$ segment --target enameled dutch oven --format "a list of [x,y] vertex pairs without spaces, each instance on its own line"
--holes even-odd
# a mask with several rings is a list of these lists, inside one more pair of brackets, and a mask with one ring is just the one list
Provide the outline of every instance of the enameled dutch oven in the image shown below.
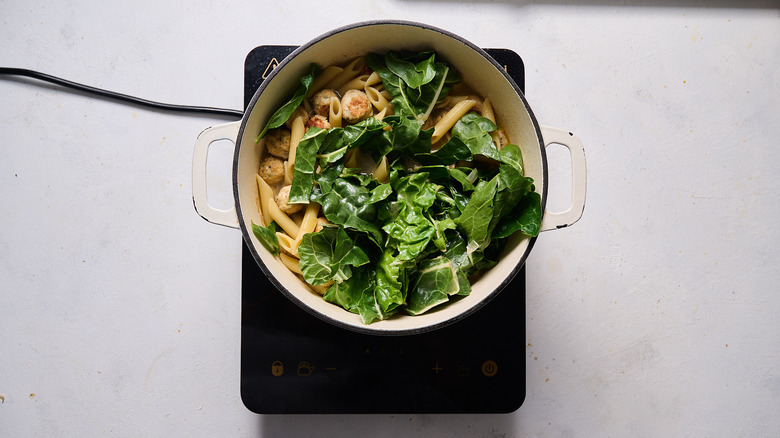
[[[310,313],[337,326],[360,332],[381,335],[404,335],[430,331],[460,320],[478,310],[510,283],[525,262],[536,238],[523,237],[516,233],[509,241],[499,263],[473,284],[471,294],[440,306],[422,315],[411,316],[400,313],[388,319],[364,325],[359,316],[323,300],[262,246],[251,231],[251,223],[262,223],[258,205],[259,200],[256,179],[261,153],[256,138],[274,111],[292,95],[300,78],[312,63],[324,66],[343,63],[358,56],[371,52],[383,53],[389,50],[436,51],[482,96],[491,98],[498,119],[512,142],[520,146],[524,158],[525,174],[534,179],[536,190],[540,193],[543,212],[542,231],[557,229],[573,224],[581,217],[585,201],[586,170],[584,151],[580,140],[568,131],[539,126],[520,88],[487,53],[468,41],[447,31],[423,24],[403,21],[372,21],[358,23],[330,31],[301,46],[281,62],[264,81],[251,100],[241,121],[214,126],[203,131],[196,140],[193,161],[193,199],[196,211],[206,220],[218,224],[241,229],[245,241],[260,267],[277,288],[291,300]],[[209,146],[215,141],[227,139],[235,143],[233,174],[234,207],[223,211],[210,206],[207,199],[206,164]],[[571,157],[572,203],[565,212],[546,212],[548,181],[546,147],[554,142],[568,148]]]

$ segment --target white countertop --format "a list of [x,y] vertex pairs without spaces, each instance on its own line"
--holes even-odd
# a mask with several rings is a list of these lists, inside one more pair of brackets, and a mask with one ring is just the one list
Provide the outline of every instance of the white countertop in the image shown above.
[[[163,102],[241,109],[244,57],[261,44],[301,44],[333,27],[376,18],[411,19],[448,29],[484,47],[507,47],[525,60],[527,97],[540,123],[574,131],[585,144],[589,176],[585,215],[574,227],[541,234],[527,263],[527,339],[516,344],[527,353],[527,395],[519,411],[503,415],[260,416],[244,408],[239,391],[241,232],[205,222],[192,210],[191,163],[194,139],[203,129],[227,119],[163,113],[109,101],[26,80],[0,80],[0,436],[417,436],[424,437],[621,436],[772,437],[780,433],[780,269],[780,178],[780,5],[776,2],[618,2],[431,1],[329,2],[322,12],[302,1],[245,2],[183,1],[100,2],[0,1],[0,65],[34,69],[91,85]],[[216,204],[230,204],[230,144],[213,152],[210,184]],[[551,150],[551,178],[566,179],[565,164]],[[552,206],[565,204],[565,189],[553,187]]]

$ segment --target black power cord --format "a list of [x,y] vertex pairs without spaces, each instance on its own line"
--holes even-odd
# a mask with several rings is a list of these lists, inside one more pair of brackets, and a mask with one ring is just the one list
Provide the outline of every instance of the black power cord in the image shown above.
[[208,107],[168,104],[148,100],[128,95],[101,89],[67,80],[33,70],[18,68],[0,67],[0,75],[6,75],[21,76],[40,80],[77,90],[86,92],[121,101],[161,110],[196,113],[204,113],[235,118],[242,118],[244,113],[238,110]]

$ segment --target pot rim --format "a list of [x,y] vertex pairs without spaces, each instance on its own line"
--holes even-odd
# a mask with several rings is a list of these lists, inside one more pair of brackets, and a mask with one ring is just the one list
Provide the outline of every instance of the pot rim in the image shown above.
[[239,128],[233,160],[233,194],[238,221],[244,240],[254,259],[268,279],[282,294],[308,313],[328,323],[347,330],[363,334],[387,336],[400,336],[420,334],[434,331],[458,322],[471,315],[487,304],[505,288],[523,268],[538,236],[530,238],[526,249],[509,273],[485,298],[449,319],[418,327],[398,329],[375,329],[370,324],[359,326],[350,324],[317,311],[303,302],[280,281],[275,277],[262,259],[251,239],[249,229],[243,217],[238,185],[238,168],[241,145],[250,117],[259,98],[275,77],[295,58],[310,47],[331,36],[362,27],[382,25],[393,25],[417,27],[442,34],[463,44],[479,54],[499,71],[510,84],[520,99],[532,123],[541,152],[542,172],[541,209],[545,211],[548,192],[548,165],[546,151],[540,126],[526,99],[522,90],[506,71],[488,53],[465,38],[443,29],[427,24],[404,20],[372,20],[358,22],[336,28],[322,34],[299,46],[276,66],[259,86],[246,108]]

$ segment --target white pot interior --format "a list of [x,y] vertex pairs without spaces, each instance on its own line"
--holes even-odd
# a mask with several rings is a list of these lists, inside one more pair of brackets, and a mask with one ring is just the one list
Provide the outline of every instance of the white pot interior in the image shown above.
[[517,237],[510,241],[499,263],[473,284],[470,295],[443,305],[419,316],[410,316],[400,313],[386,320],[364,325],[358,316],[324,300],[309,288],[261,245],[251,232],[251,223],[261,223],[258,205],[259,199],[255,176],[257,172],[261,151],[254,140],[273,112],[294,92],[300,78],[312,63],[324,66],[343,63],[365,53],[404,49],[415,51],[434,50],[444,57],[448,64],[460,73],[466,83],[492,102],[500,125],[505,129],[512,143],[522,147],[526,175],[534,179],[537,191],[541,194],[544,208],[546,184],[546,161],[539,128],[523,97],[501,70],[470,44],[445,32],[419,24],[399,22],[371,22],[337,30],[301,47],[277,67],[252,100],[239,133],[234,172],[237,208],[244,236],[263,268],[292,300],[316,315],[346,328],[374,334],[411,334],[443,326],[464,316],[482,305],[515,274],[525,260],[533,239]]

